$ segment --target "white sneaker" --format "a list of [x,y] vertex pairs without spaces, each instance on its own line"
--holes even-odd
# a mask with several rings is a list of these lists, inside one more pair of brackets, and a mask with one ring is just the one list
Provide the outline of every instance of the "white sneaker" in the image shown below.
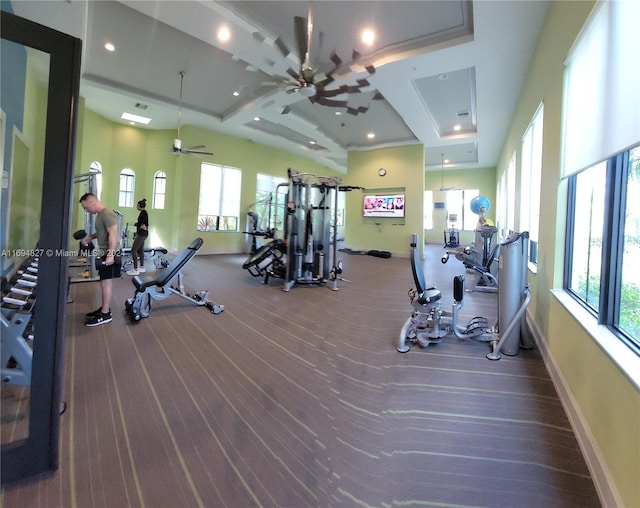
[[132,269],[127,271],[126,270],[126,274],[130,276],[134,276],[139,275],[140,272],[138,270]]
[[146,271],[144,266],[142,266],[138,268],[138,272],[141,273],[147,272]]

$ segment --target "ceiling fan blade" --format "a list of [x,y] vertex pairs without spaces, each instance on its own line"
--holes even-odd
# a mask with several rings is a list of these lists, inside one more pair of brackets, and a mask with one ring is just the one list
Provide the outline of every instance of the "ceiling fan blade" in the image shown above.
[[213,154],[213,152],[206,151],[202,151],[185,149],[183,152],[184,153],[191,155],[205,155],[212,156]]
[[300,74],[295,71],[291,68],[288,68],[286,72],[293,78],[296,82],[300,80],[301,78]]
[[197,146],[193,146],[185,148],[186,151],[190,151],[199,150],[205,148],[205,145],[195,145]]
[[347,113],[353,115],[353,116],[357,116],[358,114],[358,110],[354,108],[350,107],[347,107]]
[[336,80],[330,75],[332,74],[327,74],[325,78],[319,82],[315,85],[321,88],[322,88]]
[[358,79],[357,82],[359,87],[365,87],[370,86],[370,83],[365,79]]
[[319,96],[314,99],[314,102],[316,102],[321,105],[331,107],[347,107],[347,101],[340,101],[326,98],[326,97]]
[[384,96],[378,91],[377,90],[372,100],[384,100]]
[[355,62],[360,59],[362,55],[357,50],[353,49],[352,52],[352,61]]
[[290,51],[284,42],[279,36],[274,42],[275,46],[278,48],[285,58],[290,54]]
[[330,59],[334,64],[337,67],[342,64],[342,59],[334,52],[332,52],[330,56]]
[[319,96],[324,97],[333,97],[346,93],[348,88],[345,84],[335,89],[329,90],[321,90],[318,94]]
[[376,70],[374,66],[372,65],[367,65],[369,66],[365,66],[365,68],[369,74],[370,75],[371,75],[375,74]]
[[355,85],[350,85],[352,86],[346,86],[346,93],[352,94],[355,93],[359,93],[361,92],[360,87]]
[[281,115],[285,115],[288,114],[291,110],[290,105],[289,107],[288,105],[284,107],[281,113]]

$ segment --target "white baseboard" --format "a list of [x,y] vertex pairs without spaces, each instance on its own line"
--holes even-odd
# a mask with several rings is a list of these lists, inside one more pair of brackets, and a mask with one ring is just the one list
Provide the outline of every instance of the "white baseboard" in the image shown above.
[[527,310],[527,323],[531,331],[535,342],[541,354],[552,381],[567,415],[594,482],[595,487],[603,507],[612,508],[623,508],[624,506],[614,482],[595,440],[592,435],[590,429],[563,376],[548,348],[548,342]]

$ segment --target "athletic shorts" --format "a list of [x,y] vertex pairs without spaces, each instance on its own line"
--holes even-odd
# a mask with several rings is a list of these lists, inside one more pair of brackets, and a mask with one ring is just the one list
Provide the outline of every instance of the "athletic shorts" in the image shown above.
[[107,257],[104,256],[96,260],[97,268],[100,280],[104,280],[116,278],[121,278],[122,255],[118,254],[114,258],[114,263],[111,265],[104,265],[103,260]]

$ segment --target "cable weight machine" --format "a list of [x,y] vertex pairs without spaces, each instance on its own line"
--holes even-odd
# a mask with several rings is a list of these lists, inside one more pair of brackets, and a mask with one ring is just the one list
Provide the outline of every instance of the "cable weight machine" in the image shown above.
[[337,232],[333,231],[333,242],[330,228],[337,228],[338,193],[340,177],[320,177],[307,173],[299,173],[291,169],[288,170],[289,182],[287,197],[284,236],[287,249],[287,266],[282,290],[289,291],[295,284],[304,285],[318,285],[331,281],[331,290],[338,291],[338,275],[342,272],[341,263],[337,263]]

